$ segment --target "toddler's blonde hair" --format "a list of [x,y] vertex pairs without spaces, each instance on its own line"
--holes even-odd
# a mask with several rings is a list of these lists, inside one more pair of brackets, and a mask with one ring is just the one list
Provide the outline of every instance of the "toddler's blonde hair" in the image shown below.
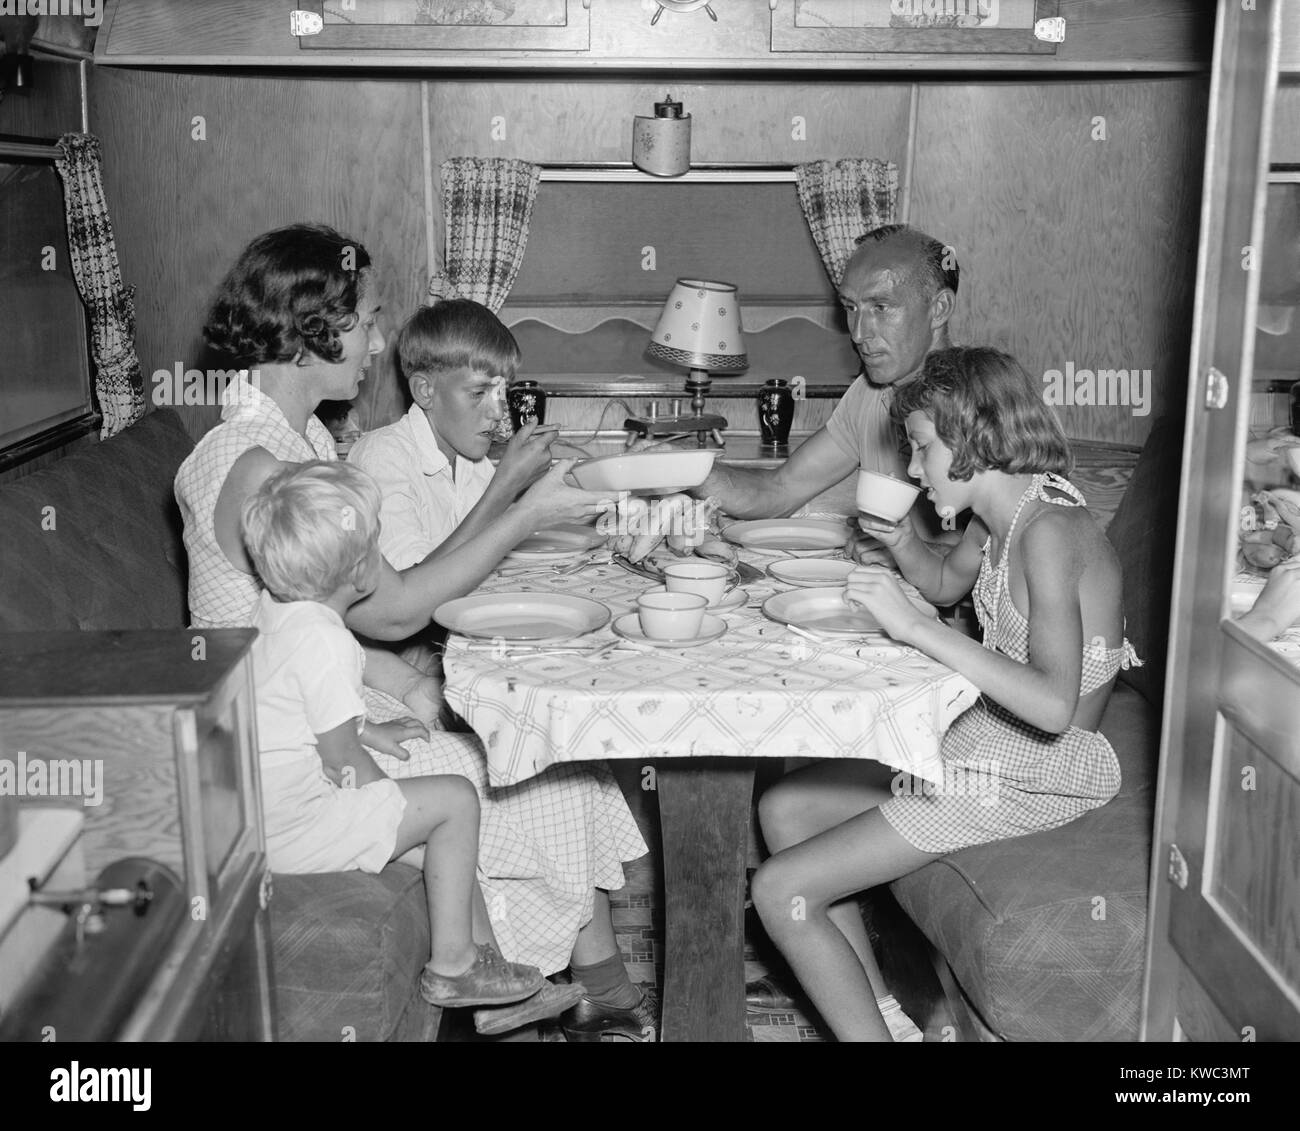
[[274,473],[244,504],[241,516],[243,536],[251,558],[264,585],[278,599],[321,601],[339,590],[378,539],[381,492],[372,478],[360,469],[342,462],[310,461]]

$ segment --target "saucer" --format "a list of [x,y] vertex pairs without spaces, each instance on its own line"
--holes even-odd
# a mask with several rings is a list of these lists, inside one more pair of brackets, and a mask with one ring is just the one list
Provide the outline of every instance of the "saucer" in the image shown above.
[[[744,589],[736,588],[725,594],[721,600],[715,604],[707,606],[706,613],[726,613],[733,612],[743,607],[748,599],[748,594]],[[661,586],[647,590],[645,594],[657,594],[667,592],[666,587]]]
[[683,648],[696,646],[718,639],[727,631],[727,624],[721,617],[710,615],[706,613],[701,624],[699,635],[691,638],[676,640],[655,639],[646,636],[641,628],[638,613],[628,613],[614,620],[611,628],[615,634],[638,643],[654,647],[671,648]]
[[783,583],[802,587],[827,587],[844,583],[856,567],[856,563],[843,559],[811,558],[781,558],[769,564],[767,571],[770,576]]

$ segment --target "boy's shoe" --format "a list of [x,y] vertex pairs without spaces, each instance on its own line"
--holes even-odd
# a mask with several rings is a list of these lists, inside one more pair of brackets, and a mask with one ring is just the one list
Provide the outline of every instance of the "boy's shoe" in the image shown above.
[[656,1041],[658,1023],[655,1010],[649,995],[643,992],[640,1001],[626,1010],[600,1005],[585,996],[561,1018],[560,1024],[568,1042],[628,1041],[639,1043],[647,1043]]
[[426,965],[420,977],[420,995],[427,1003],[445,1008],[503,1005],[529,998],[547,984],[538,967],[506,962],[492,944],[478,945],[476,961],[466,972],[453,977],[437,974]]
[[504,1008],[476,1010],[474,1016],[475,1028],[480,1034],[491,1035],[503,1033],[537,1021],[556,1016],[575,1005],[585,995],[585,988],[579,983],[558,985],[543,979],[542,988],[525,1000]]

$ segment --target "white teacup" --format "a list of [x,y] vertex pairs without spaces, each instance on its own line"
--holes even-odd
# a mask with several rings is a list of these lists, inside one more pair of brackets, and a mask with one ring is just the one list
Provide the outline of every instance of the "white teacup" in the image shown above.
[[696,593],[677,592],[643,593],[637,600],[639,622],[646,637],[661,640],[691,640],[699,634],[707,603],[706,598]]
[[662,570],[667,591],[671,593],[692,593],[705,597],[708,606],[716,605],[726,593],[732,574],[731,570],[723,564],[711,562],[679,562],[665,565]]
[[856,493],[856,504],[859,511],[888,523],[898,523],[908,513],[920,491],[918,486],[885,474],[863,469],[858,474]]

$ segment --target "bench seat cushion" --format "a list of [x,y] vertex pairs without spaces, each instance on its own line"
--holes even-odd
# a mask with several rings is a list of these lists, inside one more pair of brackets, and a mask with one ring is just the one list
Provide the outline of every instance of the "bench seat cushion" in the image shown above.
[[1117,752],[1124,782],[1113,801],[1060,828],[958,851],[890,885],[901,906],[946,959],[967,998],[993,1033],[1008,1041],[1135,1040],[1138,1033],[1154,801],[1154,769],[1160,719],[1136,690],[1117,684],[1100,727]]
[[441,1010],[426,1005],[418,995],[418,977],[431,952],[428,915],[421,871],[405,864],[392,863],[377,875],[351,872],[298,875],[275,874],[270,916],[274,952],[279,1040],[290,1041],[371,1041],[398,1038],[433,1040]]

